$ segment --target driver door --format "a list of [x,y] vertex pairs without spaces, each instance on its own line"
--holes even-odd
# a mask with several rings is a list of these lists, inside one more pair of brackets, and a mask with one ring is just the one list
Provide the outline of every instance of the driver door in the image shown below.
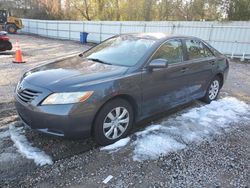
[[151,58],[149,62],[155,59],[166,59],[168,63],[168,67],[164,68],[156,68],[151,70],[147,67],[143,70],[142,75],[142,113],[144,117],[152,115],[186,102],[187,96],[187,75],[188,75],[186,66],[183,60],[183,42],[179,39],[172,39],[167,41],[159,47]]

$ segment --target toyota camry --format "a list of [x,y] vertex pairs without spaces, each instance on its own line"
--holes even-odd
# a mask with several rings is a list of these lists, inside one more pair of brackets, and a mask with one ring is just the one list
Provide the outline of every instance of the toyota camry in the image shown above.
[[16,107],[21,120],[31,128],[44,133],[58,136],[73,137],[93,137],[100,146],[110,144],[128,135],[132,127],[139,121],[196,99],[200,99],[208,103],[216,99],[228,73],[229,65],[227,58],[204,41],[196,37],[180,36],[174,36],[161,33],[142,33],[140,34],[126,34],[113,37],[86,51],[78,56],[70,57],[37,67],[26,72],[22,77],[15,90]]

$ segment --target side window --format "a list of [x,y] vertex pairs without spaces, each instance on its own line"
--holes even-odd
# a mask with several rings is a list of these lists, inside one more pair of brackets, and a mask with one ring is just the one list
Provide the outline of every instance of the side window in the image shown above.
[[208,57],[214,56],[213,55],[209,49],[200,41],[192,39],[188,40],[186,40],[186,44],[189,61],[190,60],[201,58]]
[[210,57],[214,56],[214,55],[204,43],[201,44],[203,44],[204,52],[206,56],[206,57]]
[[156,52],[152,58],[152,60],[155,59],[165,59],[167,60],[169,64],[181,62],[183,60],[182,43],[180,40],[170,40],[163,44]]

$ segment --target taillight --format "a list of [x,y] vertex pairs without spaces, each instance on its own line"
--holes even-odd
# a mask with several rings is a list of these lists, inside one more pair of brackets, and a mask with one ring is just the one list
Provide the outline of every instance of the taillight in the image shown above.
[[5,36],[0,36],[0,39],[5,41],[9,41],[9,37]]

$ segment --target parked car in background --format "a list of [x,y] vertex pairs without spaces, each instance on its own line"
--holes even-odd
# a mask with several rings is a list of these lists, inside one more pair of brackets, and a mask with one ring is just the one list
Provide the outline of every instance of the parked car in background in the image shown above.
[[12,45],[9,39],[9,37],[8,37],[6,32],[2,31],[0,31],[0,51],[4,51],[13,49],[12,48]]
[[75,137],[93,136],[98,144],[103,145],[111,144],[127,135],[135,123],[150,116],[161,113],[169,109],[196,99],[201,99],[208,103],[216,99],[228,73],[229,65],[227,58],[201,39],[193,37],[167,35],[162,33],[144,33],[140,34],[131,34],[115,36],[107,40],[76,57],[71,57],[35,68],[25,73],[15,89],[16,107],[22,121],[32,128],[44,133],[60,136]]

